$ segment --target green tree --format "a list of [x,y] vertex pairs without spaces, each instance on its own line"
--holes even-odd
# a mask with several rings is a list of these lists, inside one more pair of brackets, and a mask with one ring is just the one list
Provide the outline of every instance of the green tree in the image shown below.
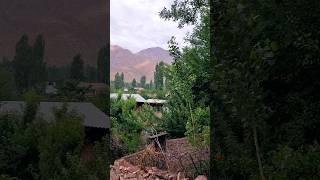
[[68,107],[66,103],[62,108],[55,110],[55,121],[48,124],[45,131],[46,133],[40,138],[39,143],[39,164],[40,174],[42,179],[67,179],[67,177],[70,172],[70,165],[68,161],[71,157],[75,158],[79,161],[79,156],[80,152],[84,139],[84,130],[82,126],[82,119],[78,115],[73,112],[68,112]]
[[[319,124],[315,123],[315,119],[319,116],[317,109],[319,102],[318,96],[312,95],[318,87],[314,84],[319,81],[313,78],[319,74],[318,62],[319,46],[312,46],[319,38],[317,28],[319,21],[311,21],[318,18],[317,8],[319,1],[274,1],[270,2],[234,1],[210,1],[211,9],[207,9],[206,1],[175,1],[170,10],[164,9],[161,14],[164,18],[178,21],[181,26],[190,23],[198,23],[198,16],[203,13],[201,26],[196,26],[200,31],[194,33],[191,43],[196,51],[188,56],[190,60],[194,59],[192,68],[202,73],[195,76],[192,91],[196,102],[203,102],[210,107],[211,125],[211,165],[212,178],[252,179],[260,177],[260,179],[273,178],[294,179],[308,176],[304,168],[312,164],[314,160],[306,160],[307,163],[297,169],[292,174],[291,165],[297,162],[290,162],[285,157],[291,156],[299,157],[302,148],[306,155],[315,152],[306,147],[319,148],[312,142],[317,142],[319,135],[317,131]],[[191,58],[202,54],[201,47],[209,48],[204,55],[210,52],[210,56],[197,58]],[[173,53],[185,63],[189,63],[185,59],[187,51],[181,53]],[[269,168],[274,169],[280,165],[273,164],[275,160],[281,163],[280,171],[268,171]],[[205,40],[210,40],[210,44],[204,45]],[[274,151],[278,156],[269,157]],[[205,23],[211,13],[210,22]],[[289,144],[290,148],[282,147]],[[315,154],[314,159],[320,159]],[[207,31],[201,30],[210,27]],[[316,172],[317,167],[311,171]],[[316,174],[311,179],[320,175]],[[201,63],[202,59],[206,63]],[[241,167],[246,167],[244,171]]]
[[140,146],[141,148],[141,140],[140,136],[143,129],[143,122],[139,120],[138,121],[137,115],[135,111],[136,103],[134,99],[129,99],[125,101],[120,99],[121,96],[119,96],[119,99],[113,100],[112,99],[110,108],[111,106],[110,114],[112,118],[112,135],[113,139],[119,140],[121,142],[122,148],[125,153],[132,153],[137,151]]
[[164,70],[165,66],[164,62],[161,61],[161,62],[156,65],[154,75],[154,84],[156,89],[162,89],[164,85]]
[[[30,121],[26,124],[23,122],[24,114],[14,111],[3,113],[0,114],[0,118],[1,138],[0,143],[1,147],[0,154],[0,174],[5,174],[22,179],[30,180],[39,178],[38,159],[38,139],[42,136],[43,130],[46,124],[45,122],[38,119],[34,119]],[[28,107],[25,107],[24,112],[28,111]]]
[[98,81],[101,82],[109,84],[108,81],[109,81],[108,76],[109,78],[109,71],[108,60],[109,54],[108,56],[109,50],[105,47],[104,47],[100,49],[98,54],[97,65],[98,77]]
[[123,88],[122,87],[122,81],[121,77],[118,72],[115,74],[114,86],[116,90]]
[[14,74],[8,70],[4,68],[0,67],[0,100],[10,100],[16,97],[17,93],[16,92],[16,87],[14,82],[15,82],[14,78]]
[[121,88],[124,88],[125,86],[124,74],[122,71],[120,77],[120,83],[121,81],[120,85],[121,83]]
[[44,83],[47,79],[47,77],[46,64],[44,60],[45,50],[45,41],[42,35],[38,35],[33,46],[32,58],[32,62],[33,66],[32,67],[31,84],[39,89],[43,88],[44,84]]
[[13,62],[13,66],[15,79],[18,92],[22,92],[30,88],[31,86],[31,75],[33,74],[32,69],[33,71],[32,64],[32,48],[29,44],[29,40],[27,35],[23,35],[17,43],[16,46],[15,56]]
[[146,85],[146,76],[142,76],[140,80],[140,85],[143,89]]
[[58,66],[60,67],[54,66],[49,66],[48,68],[47,66],[48,77],[48,81],[51,81],[56,82],[56,83],[58,87],[63,85],[64,81],[65,81],[66,77],[70,77],[70,70],[69,66]]
[[134,89],[137,85],[137,83],[135,77],[132,81],[131,85]]
[[97,78],[99,77],[97,77],[98,71],[97,73],[97,68],[89,65],[86,65],[85,67],[84,78],[85,76],[85,81],[88,82],[97,82]]
[[79,54],[75,56],[74,56],[73,60],[71,64],[70,71],[70,78],[74,80],[81,81],[84,79],[84,64],[83,59],[82,59],[80,54]]
[[36,116],[38,108],[40,101],[40,97],[34,90],[30,90],[23,94],[26,104],[26,106],[24,110],[23,119],[23,124],[26,125],[36,119]]
[[16,45],[16,53],[13,62],[13,67],[17,89],[21,93],[31,88],[35,88],[39,91],[43,91],[43,85],[47,78],[46,65],[44,61],[45,47],[45,43],[44,39],[42,35],[38,35],[33,46],[29,46],[29,40],[27,35],[23,35]]
[[149,85],[149,86],[151,90],[154,86],[153,81],[151,79]]
[[58,88],[58,96],[60,99],[61,97],[63,101],[81,101],[79,102],[86,100],[85,94],[89,92],[90,88],[91,87],[79,87],[79,81],[73,80],[67,80],[69,81],[65,81],[63,85],[59,90]]

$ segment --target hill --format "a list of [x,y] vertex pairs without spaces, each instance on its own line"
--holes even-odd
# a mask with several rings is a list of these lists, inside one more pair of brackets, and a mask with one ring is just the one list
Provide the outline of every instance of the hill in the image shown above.
[[137,53],[133,53],[127,49],[121,47],[117,45],[112,45],[110,51],[111,62],[110,65],[111,71],[110,78],[113,79],[116,72],[124,72],[126,82],[127,81],[132,81],[133,78],[136,78],[139,82],[141,76],[145,75],[148,81],[152,80],[155,67],[158,62],[163,61],[168,64],[171,64],[172,59],[167,51],[163,49],[158,47],[154,48],[149,48],[141,51]]

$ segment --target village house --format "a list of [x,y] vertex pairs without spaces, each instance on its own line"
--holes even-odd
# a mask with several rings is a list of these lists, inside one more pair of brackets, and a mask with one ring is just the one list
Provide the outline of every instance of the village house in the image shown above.
[[[73,111],[78,114],[83,118],[83,125],[85,129],[85,134],[86,140],[90,143],[99,140],[104,136],[110,132],[110,120],[106,114],[104,113],[91,103],[87,102],[40,102],[38,108],[36,116],[45,120],[49,122],[54,121],[54,109],[58,109],[62,108],[64,104],[66,104],[69,112]],[[0,101],[0,113],[8,113],[23,114],[26,103],[23,101]]]
[[99,95],[107,93],[107,85],[104,83],[94,83],[80,82],[78,86],[79,87],[83,88],[87,88],[88,90],[88,92],[84,95],[88,97],[93,97]]
[[156,112],[161,112],[161,111],[163,107],[167,102],[166,100],[158,99],[147,99],[146,102],[147,104],[153,107]]
[[[142,105],[146,104],[150,106],[154,109],[155,115],[159,116],[157,117],[162,117],[162,111],[164,107],[164,106],[167,102],[166,100],[158,99],[147,99],[147,100],[144,98],[139,94],[122,94],[121,97],[122,100],[126,100],[130,98],[134,99],[136,103],[136,109],[138,110],[140,109]],[[110,96],[111,99],[117,99],[118,97],[118,93],[111,93]]]
[[146,104],[150,105],[154,110],[156,116],[160,118],[162,117],[162,113],[164,109],[164,105],[168,102],[166,100],[158,99],[147,99],[146,102]]
[[52,95],[57,94],[56,82],[51,81],[47,81],[49,82],[46,82],[45,89],[45,93],[47,94],[51,94]]
[[134,90],[135,93],[140,94],[144,89],[145,88],[139,87],[135,87]]
[[[140,109],[142,105],[146,102],[145,98],[144,98],[139,94],[121,94],[121,100],[124,100],[125,101],[131,98],[135,100],[136,104],[136,109]],[[111,93],[110,96],[111,99],[117,99],[119,95],[118,93]]]

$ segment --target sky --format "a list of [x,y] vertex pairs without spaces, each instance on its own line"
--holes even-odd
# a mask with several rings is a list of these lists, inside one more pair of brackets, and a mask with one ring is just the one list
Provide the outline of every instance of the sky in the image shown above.
[[185,27],[179,30],[177,22],[169,21],[160,18],[159,13],[164,7],[170,8],[170,6],[173,0],[111,0],[110,29],[111,33],[110,35],[111,45],[118,45],[124,48],[128,49],[133,52],[137,52],[143,49],[154,47],[160,47],[164,49],[168,49],[167,43],[173,35],[175,36],[180,46],[182,47],[184,43],[184,37],[186,36],[187,32],[191,32],[192,28],[191,26]]

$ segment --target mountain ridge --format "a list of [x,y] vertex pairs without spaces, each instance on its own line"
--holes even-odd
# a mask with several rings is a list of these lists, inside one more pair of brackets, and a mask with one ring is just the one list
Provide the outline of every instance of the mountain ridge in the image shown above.
[[153,80],[154,72],[156,64],[162,61],[168,64],[172,63],[172,59],[168,51],[163,49],[159,47],[153,47],[144,49],[136,53],[134,53],[129,50],[118,45],[110,45],[110,56],[111,60],[110,65],[110,79],[113,80],[115,75],[118,71],[119,73],[124,72],[125,81],[130,82],[134,78],[139,82],[140,78],[145,75],[148,81]]
[[[70,0],[67,2],[64,0],[46,1],[40,0],[30,0],[26,1],[16,0],[0,0],[0,61],[4,56],[11,61],[14,57],[16,44],[25,33],[29,38],[29,44],[33,45],[35,39],[38,34],[42,34],[45,40],[45,61],[48,66],[63,66],[71,63],[74,56],[80,53],[85,63],[96,67],[99,49],[106,45],[107,34],[107,28],[105,25],[107,14],[105,10],[106,4],[106,0],[94,0],[90,1],[80,0]],[[142,75],[146,75],[149,82],[153,78],[153,73],[156,64],[161,60],[169,64],[171,60],[167,51],[158,47],[144,49],[137,53],[133,53],[129,50],[118,46],[113,46],[110,48],[111,54],[111,60],[110,64],[111,72],[111,80],[116,72],[124,72],[126,81],[131,81],[134,77],[139,81]]]

